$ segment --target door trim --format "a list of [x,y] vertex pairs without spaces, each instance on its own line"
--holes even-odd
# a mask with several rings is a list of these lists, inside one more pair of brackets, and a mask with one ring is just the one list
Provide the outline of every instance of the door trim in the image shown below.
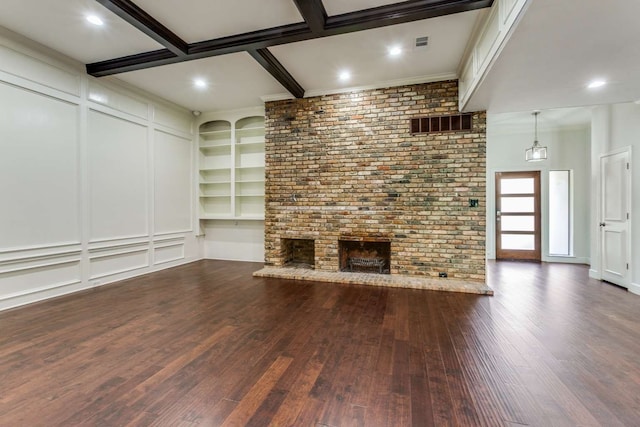
[[[494,171],[494,201],[495,205],[494,228],[496,260],[505,259],[524,260],[541,262],[542,258],[542,186],[541,184],[542,174],[540,170],[530,170],[526,171]],[[513,178],[534,178],[534,205],[535,215],[534,250],[528,251],[511,251],[500,256],[501,248],[501,228],[499,225],[499,219],[500,203],[499,199],[501,194],[500,187],[500,179],[507,174]],[[514,232],[512,234],[531,234]],[[513,195],[513,197],[518,197],[518,195]]]
[[633,211],[632,189],[633,181],[632,176],[633,172],[632,163],[632,147],[628,146],[619,149],[606,152],[599,155],[598,174],[599,178],[598,187],[599,185],[598,196],[598,216],[596,226],[598,229],[597,237],[598,241],[598,258],[599,262],[598,275],[598,280],[603,280],[604,266],[604,253],[603,236],[604,232],[603,228],[597,225],[603,221],[604,212],[602,211],[603,203],[602,196],[605,189],[602,189],[603,177],[602,162],[604,158],[609,156],[626,153],[627,155],[628,170],[626,178],[627,191],[626,192],[628,217],[627,222],[627,231],[628,235],[626,240],[627,262],[628,266],[627,273],[625,280],[621,283],[609,282],[622,286],[635,293],[640,295],[640,286],[632,283],[633,260],[632,251],[632,227]]

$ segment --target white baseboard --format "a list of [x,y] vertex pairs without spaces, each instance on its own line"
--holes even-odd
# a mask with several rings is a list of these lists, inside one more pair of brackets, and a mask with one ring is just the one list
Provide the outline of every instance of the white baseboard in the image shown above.
[[598,270],[590,269],[589,270],[589,277],[594,279],[601,280],[600,274]]
[[543,262],[556,263],[562,263],[581,264],[590,265],[590,258],[584,257],[580,257],[558,256],[549,256],[543,258]]
[[628,289],[628,291],[634,294],[639,295],[640,295],[640,284],[631,283]]

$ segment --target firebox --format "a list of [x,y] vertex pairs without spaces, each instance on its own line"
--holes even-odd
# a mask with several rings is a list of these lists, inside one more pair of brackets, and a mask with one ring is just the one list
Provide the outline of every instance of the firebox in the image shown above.
[[284,266],[291,267],[315,269],[315,241],[310,239],[283,239],[281,241],[283,262]]
[[355,240],[339,240],[339,265],[340,271],[347,272],[362,272],[382,274],[390,274],[390,266],[391,242],[387,240],[373,239],[368,239],[364,238]]

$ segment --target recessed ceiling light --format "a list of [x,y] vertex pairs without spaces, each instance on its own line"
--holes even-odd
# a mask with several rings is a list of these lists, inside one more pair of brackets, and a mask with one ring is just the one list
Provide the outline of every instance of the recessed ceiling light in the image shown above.
[[92,24],[97,26],[101,26],[104,25],[104,22],[99,16],[95,15],[87,15],[86,18],[87,21]]
[[339,73],[339,80],[342,81],[347,81],[351,78],[351,74],[348,70],[344,70]]
[[208,87],[208,83],[203,79],[201,78],[197,78],[193,80],[193,82],[194,86],[199,89],[204,89]]
[[603,80],[594,80],[588,84],[588,88],[591,89],[593,89],[601,87],[605,85],[606,85],[607,82]]
[[402,52],[402,48],[403,47],[395,45],[397,46],[393,46],[388,49],[388,54],[391,56],[399,56]]

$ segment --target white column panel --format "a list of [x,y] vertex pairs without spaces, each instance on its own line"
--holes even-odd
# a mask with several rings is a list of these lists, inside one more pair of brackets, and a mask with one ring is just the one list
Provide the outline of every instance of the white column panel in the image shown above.
[[90,241],[112,240],[147,235],[149,234],[148,213],[149,182],[147,157],[148,153],[147,130],[144,126],[92,110],[88,114],[88,155],[90,198]]
[[193,187],[192,180],[192,144],[190,140],[182,138],[159,131],[155,131],[154,138],[154,212],[155,234],[190,231],[192,227],[192,191]]
[[0,207],[0,250],[42,246],[50,246],[80,241],[79,208],[78,107],[79,106],[0,82]]

